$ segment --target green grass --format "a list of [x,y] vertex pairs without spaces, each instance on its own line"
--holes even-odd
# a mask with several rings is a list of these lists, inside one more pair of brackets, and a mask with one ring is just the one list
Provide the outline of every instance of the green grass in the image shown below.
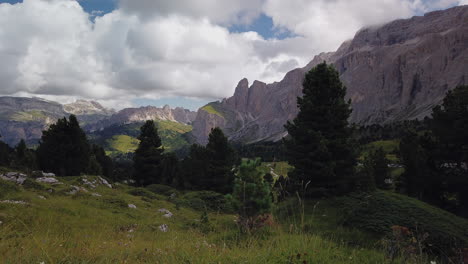
[[139,142],[139,140],[133,137],[125,135],[116,135],[106,141],[108,147],[107,150],[110,153],[126,153],[133,152],[137,149]]
[[[378,242],[380,238],[377,234],[342,225],[345,220],[354,219],[344,214],[343,206],[357,198],[344,201],[337,199],[306,201],[303,212],[295,197],[275,207],[274,214],[275,223],[250,236],[240,233],[235,223],[235,215],[216,210],[214,205],[209,212],[209,228],[205,228],[199,221],[202,211],[192,209],[190,204],[178,204],[171,201],[203,199],[222,201],[222,196],[207,192],[177,193],[177,199],[171,200],[167,195],[171,190],[162,186],[154,186],[148,189],[136,188],[121,184],[112,189],[102,186],[87,193],[83,192],[68,196],[69,184],[80,185],[81,177],[66,177],[59,179],[66,184],[52,186],[44,184],[41,188],[15,188],[0,180],[0,191],[6,199],[27,201],[29,205],[0,204],[0,254],[3,263],[205,263],[383,263],[390,263]],[[464,229],[466,222],[447,214],[438,222],[447,221],[441,229],[458,227]],[[412,209],[424,208],[435,215],[430,221],[442,214],[428,205],[409,200]],[[164,218],[158,210],[165,207],[175,215],[171,218]],[[379,192],[388,199],[406,199],[384,192]],[[162,224],[169,225],[169,232],[163,233],[157,228]],[[370,224],[377,217],[365,214]],[[91,192],[100,193],[102,197],[91,196]],[[127,204],[135,204],[137,209],[128,208]],[[405,263],[429,263],[415,261]],[[45,196],[46,200],[40,199],[39,195]],[[404,263],[395,259],[394,263]]]
[[172,131],[181,134],[187,133],[191,131],[192,131],[192,126],[176,122],[168,121],[156,121],[156,124],[159,130],[162,131]]
[[361,160],[372,151],[374,151],[378,149],[378,148],[382,148],[386,154],[387,158],[388,159],[392,162],[394,163],[398,163],[400,161],[395,153],[397,153],[399,149],[399,140],[386,140],[384,141],[378,141],[372,142],[363,146],[362,149],[361,154],[359,158]]
[[213,104],[209,104],[201,108],[203,110],[209,113],[209,114],[213,114],[218,116],[224,118],[224,116],[221,112],[217,110]]

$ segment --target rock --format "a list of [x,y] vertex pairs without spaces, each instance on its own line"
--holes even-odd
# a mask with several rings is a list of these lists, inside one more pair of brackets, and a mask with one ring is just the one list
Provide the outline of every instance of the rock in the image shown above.
[[92,193],[91,195],[95,197],[102,197],[102,195],[98,193]]
[[302,95],[302,82],[306,73],[315,66],[324,61],[334,65],[347,89],[347,98],[352,100],[351,122],[362,124],[382,124],[400,120],[422,119],[430,114],[432,107],[440,103],[447,91],[459,85],[467,84],[468,68],[465,61],[468,56],[468,24],[465,19],[468,15],[468,6],[458,6],[447,10],[432,12],[425,15],[402,20],[397,20],[381,26],[363,29],[356,33],[355,38],[342,44],[336,52],[318,54],[305,68],[298,68],[287,73],[282,81],[268,84],[256,81],[249,87],[246,78],[240,81],[232,97],[209,104],[217,113],[200,108],[193,124],[193,134],[199,143],[205,144],[212,128],[220,127],[231,141],[249,143],[261,141],[277,141],[288,134],[283,126],[288,120],[292,120],[298,114],[297,97]]
[[7,200],[2,200],[4,201],[0,201],[0,203],[10,204],[14,204],[27,205],[28,203],[24,201]]
[[24,182],[27,178],[27,175],[17,172],[9,172],[3,175],[0,175],[0,179],[2,179],[8,181],[13,182],[20,185],[24,183]]
[[102,184],[108,187],[108,188],[112,188],[112,185],[105,179],[100,176],[98,176],[99,181],[100,179],[101,184]]
[[97,179],[89,180],[85,175],[82,179],[83,184],[88,185],[90,188],[94,189],[98,186],[100,185],[104,185],[110,188],[112,188],[112,186],[108,181],[103,178],[99,176],[98,175]]
[[169,230],[169,229],[168,225],[164,224],[163,224],[159,226],[159,230],[162,232],[168,232]]
[[128,208],[136,209],[137,208],[136,205],[132,204],[128,204]]
[[73,195],[74,195],[81,191],[82,192],[88,193],[88,190],[86,188],[73,185],[71,185],[72,190],[71,190],[66,194]]
[[37,178],[45,177],[48,178],[55,177],[57,176],[53,173],[46,173],[42,171],[33,171],[32,173],[32,177]]
[[164,208],[160,209],[157,211],[164,214],[163,217],[170,218],[174,215],[168,210]]
[[3,223],[3,221],[0,221],[0,225],[4,224]]
[[45,197],[41,195],[40,195],[37,197],[43,200],[46,200],[46,197]]
[[53,184],[60,184],[60,183],[56,178],[50,177],[40,177],[42,178],[38,178],[37,177],[36,182],[42,183]]

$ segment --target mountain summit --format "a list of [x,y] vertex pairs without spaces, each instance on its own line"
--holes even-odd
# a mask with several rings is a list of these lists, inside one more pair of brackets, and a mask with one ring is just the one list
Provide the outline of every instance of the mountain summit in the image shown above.
[[461,6],[441,11],[432,12],[425,15],[391,22],[382,26],[365,28],[356,33],[354,39],[344,42],[336,52],[323,53],[315,57],[306,67],[293,70],[287,73],[283,80],[271,84],[255,81],[249,88],[247,79],[240,80],[233,97],[209,104],[199,109],[193,132],[200,143],[205,143],[211,127],[220,126],[231,140],[247,143],[265,140],[278,140],[286,135],[284,124],[297,115],[296,98],[302,94],[302,81],[306,72],[323,61],[333,64],[340,73],[340,78],[347,87],[347,98],[352,100],[353,113],[350,118],[351,122],[362,124],[386,123],[394,121],[423,118],[429,115],[432,107],[440,103],[447,91],[467,82],[468,72],[468,6]]

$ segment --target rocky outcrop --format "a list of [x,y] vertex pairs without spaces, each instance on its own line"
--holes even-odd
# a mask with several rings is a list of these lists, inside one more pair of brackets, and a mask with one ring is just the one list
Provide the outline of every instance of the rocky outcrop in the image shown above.
[[247,143],[265,140],[278,140],[286,135],[284,124],[295,117],[298,111],[296,103],[297,97],[302,95],[302,81],[306,72],[323,61],[333,64],[339,72],[341,79],[347,87],[347,97],[352,99],[353,112],[349,121],[361,124],[386,123],[400,120],[419,119],[429,115],[433,106],[439,104],[448,90],[467,83],[468,73],[468,6],[461,6],[442,11],[432,12],[420,17],[394,21],[379,27],[371,27],[360,30],[352,40],[344,42],[336,52],[323,53],[315,57],[306,67],[297,69],[287,73],[284,79],[279,82],[267,84],[256,81],[249,87],[246,79],[241,80],[236,88],[234,96],[214,104],[218,112],[230,114],[218,115],[205,106],[199,109],[197,118],[194,123],[193,133],[200,143],[206,143],[207,136],[212,127],[217,126],[221,127],[231,140]]
[[113,114],[116,112],[112,109],[108,109],[104,107],[99,103],[94,101],[80,100],[78,100],[74,103],[72,103],[63,105],[64,110],[68,113],[73,114],[78,116],[83,115],[101,115],[108,116]]

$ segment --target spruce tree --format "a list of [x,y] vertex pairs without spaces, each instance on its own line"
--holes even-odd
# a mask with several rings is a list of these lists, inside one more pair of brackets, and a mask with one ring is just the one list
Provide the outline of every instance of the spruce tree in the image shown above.
[[12,163],[13,167],[33,171],[36,167],[36,160],[34,151],[27,148],[26,142],[22,138],[20,141],[16,146],[14,150],[14,158]]
[[309,183],[310,190],[319,189],[333,193],[342,193],[348,191],[354,177],[354,168],[356,161],[355,145],[352,139],[353,130],[348,123],[348,119],[351,113],[350,101],[345,101],[346,89],[339,79],[339,73],[332,67],[323,62],[307,73],[303,83],[303,96],[298,98],[299,113],[293,121],[286,124],[289,136],[285,141],[288,162],[295,167],[290,175],[292,183],[296,190],[302,188]]
[[158,184],[162,182],[161,171],[161,166],[162,154],[164,151],[157,129],[153,120],[147,120],[140,130],[140,134],[138,138],[140,141],[139,145],[135,152],[134,159],[134,178],[139,185],[145,186],[151,184]]
[[389,161],[386,157],[386,153],[384,151],[382,147],[370,152],[365,158],[364,162],[364,166],[365,172],[368,176],[372,177],[375,183],[376,187],[382,189],[386,189],[390,186],[384,181],[390,178],[390,172],[388,167]]
[[89,159],[91,152],[90,146],[85,133],[80,127],[78,121],[74,115],[70,115],[69,120],[65,118],[57,120],[57,123],[51,125],[48,130],[44,131],[37,151],[37,156],[40,168],[44,171],[51,172],[61,176],[77,176],[87,171],[89,163]]
[[2,141],[1,138],[2,137],[0,134],[0,166],[9,166],[11,161],[11,154],[13,151],[10,146]]
[[235,163],[235,153],[228,140],[220,128],[216,127],[211,130],[211,131],[206,149],[208,153],[209,161],[208,165],[207,178],[208,182],[206,187],[211,190],[223,193],[230,193],[232,190],[232,185],[234,178],[233,167]]

